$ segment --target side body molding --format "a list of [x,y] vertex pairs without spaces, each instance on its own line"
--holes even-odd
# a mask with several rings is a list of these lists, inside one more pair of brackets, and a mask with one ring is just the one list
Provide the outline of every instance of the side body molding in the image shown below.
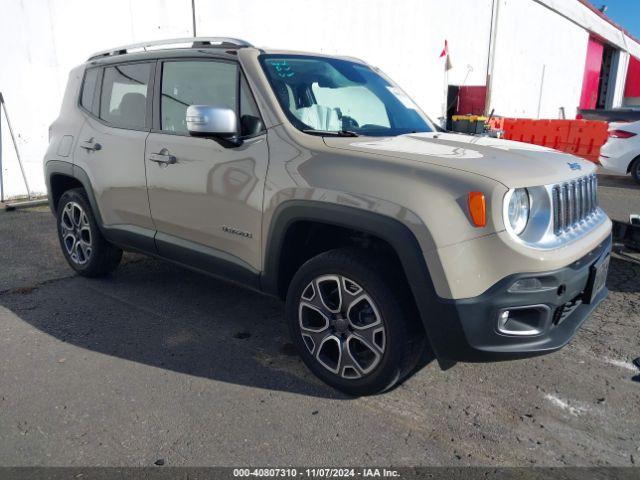
[[451,334],[462,334],[463,331],[451,332],[460,328],[458,323],[453,321],[457,314],[453,304],[437,296],[425,259],[419,244],[411,230],[401,222],[388,216],[351,207],[323,202],[300,200],[293,200],[282,203],[274,212],[269,231],[265,253],[265,263],[261,281],[262,290],[267,293],[281,297],[279,263],[280,256],[288,254],[283,249],[283,244],[288,228],[298,221],[313,221],[358,230],[375,236],[387,242],[396,252],[408,281],[427,335],[436,354],[440,357],[445,349]]

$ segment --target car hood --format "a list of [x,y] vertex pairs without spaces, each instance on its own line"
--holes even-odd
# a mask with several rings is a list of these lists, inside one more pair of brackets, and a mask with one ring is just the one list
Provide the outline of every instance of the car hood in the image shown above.
[[428,132],[372,139],[373,138],[325,137],[324,141],[328,147],[363,153],[373,153],[461,170],[491,178],[511,188],[551,184],[584,176],[595,171],[595,165],[580,158],[547,148],[523,143],[492,138],[449,133]]

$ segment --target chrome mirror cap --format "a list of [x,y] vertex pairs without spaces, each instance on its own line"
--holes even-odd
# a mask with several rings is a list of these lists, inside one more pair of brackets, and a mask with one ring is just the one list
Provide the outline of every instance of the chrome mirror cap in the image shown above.
[[208,105],[192,105],[187,108],[186,115],[186,122],[189,133],[193,135],[208,135],[224,137],[229,137],[237,134],[237,118],[234,110],[228,108],[216,107]]

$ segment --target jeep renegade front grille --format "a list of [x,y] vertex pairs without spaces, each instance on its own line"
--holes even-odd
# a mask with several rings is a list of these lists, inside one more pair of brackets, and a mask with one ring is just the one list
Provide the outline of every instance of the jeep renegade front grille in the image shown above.
[[597,206],[597,179],[595,174],[593,174],[570,182],[554,185],[552,189],[554,224],[554,234],[559,235],[572,228],[595,213]]

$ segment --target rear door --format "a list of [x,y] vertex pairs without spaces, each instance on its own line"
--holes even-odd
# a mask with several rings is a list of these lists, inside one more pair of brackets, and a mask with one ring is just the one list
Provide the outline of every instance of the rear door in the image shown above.
[[[247,271],[256,276],[260,263],[260,245],[263,192],[268,160],[266,136],[257,108],[237,62],[224,59],[207,58],[165,60],[157,65],[154,109],[158,112],[154,117],[154,129],[147,139],[145,160],[151,214],[157,229],[156,244],[161,255],[202,269],[220,271],[220,267],[240,272]],[[238,115],[243,141],[240,146],[231,147],[209,138],[190,137],[186,127],[186,110],[189,105],[209,105],[234,109]],[[158,162],[164,156],[169,156],[176,161],[170,164]],[[234,272],[221,272],[232,276]]]
[[147,247],[154,248],[153,237],[155,230],[150,213],[147,193],[144,157],[145,141],[151,126],[151,116],[152,78],[156,61],[111,65],[87,71],[86,75],[97,76],[97,89],[92,101],[81,98],[81,106],[87,118],[81,132],[74,156],[75,164],[83,170],[89,178],[104,225],[108,232],[118,237],[127,236],[121,243],[128,244],[141,242]]

